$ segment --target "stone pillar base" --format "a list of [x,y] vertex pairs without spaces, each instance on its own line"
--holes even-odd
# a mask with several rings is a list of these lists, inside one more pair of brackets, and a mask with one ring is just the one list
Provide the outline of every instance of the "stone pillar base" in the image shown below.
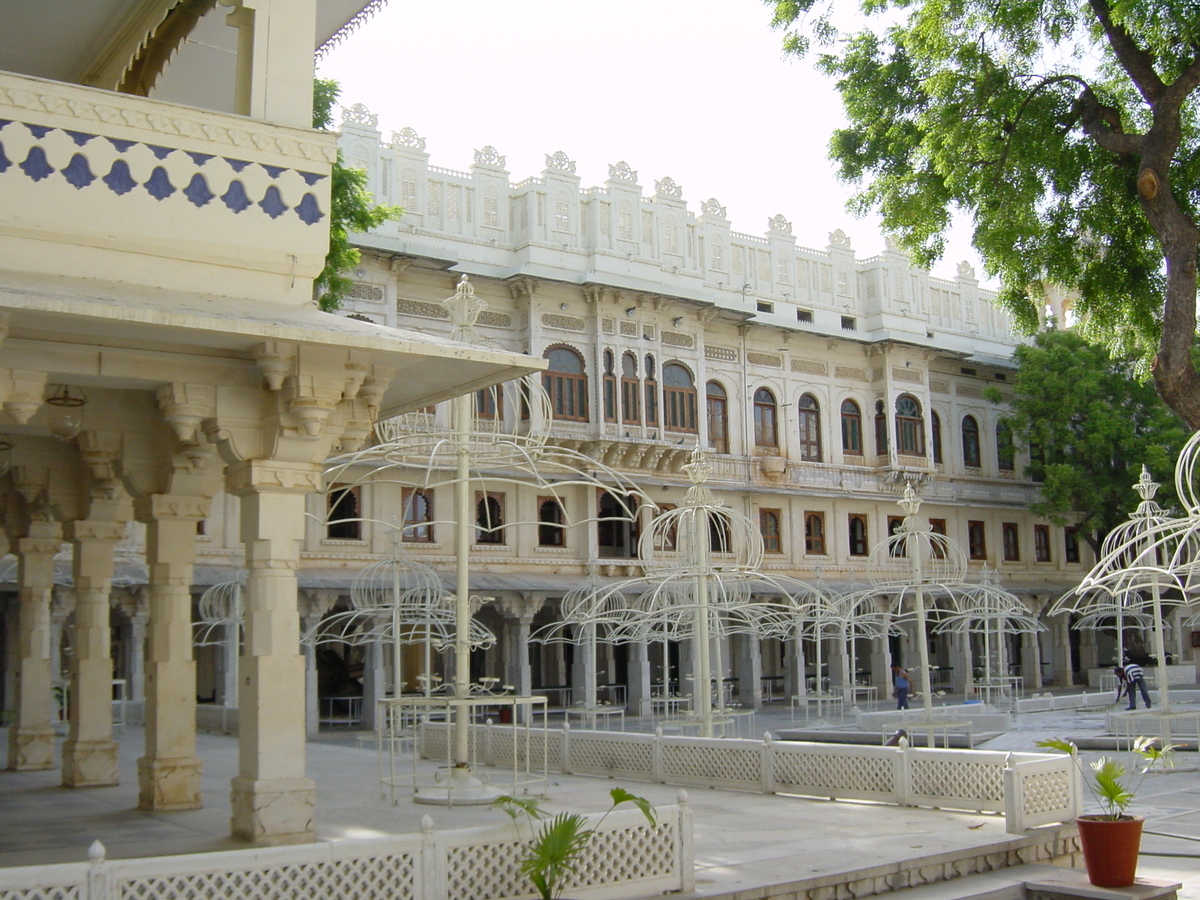
[[111,741],[73,741],[69,740],[63,743],[63,785],[69,787],[111,786],[119,784],[118,769],[118,744]]
[[54,766],[54,754],[55,732],[51,729],[44,729],[12,727],[9,733],[9,769],[15,771],[51,770]]
[[138,759],[139,795],[139,810],[173,810],[196,809],[203,807],[200,788],[202,764],[198,758],[185,758],[163,759],[145,757]]
[[238,777],[231,780],[231,832],[233,837],[266,845],[306,843],[315,841],[315,827],[313,815],[315,804],[315,783],[309,778],[292,778],[257,780]]

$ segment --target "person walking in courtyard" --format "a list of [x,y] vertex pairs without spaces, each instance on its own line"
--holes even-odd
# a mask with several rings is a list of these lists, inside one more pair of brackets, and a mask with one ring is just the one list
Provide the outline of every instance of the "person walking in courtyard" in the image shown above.
[[1127,685],[1126,689],[1129,701],[1128,710],[1136,710],[1136,690],[1140,690],[1146,709],[1151,709],[1151,703],[1145,680],[1143,667],[1134,662],[1127,660],[1124,668],[1125,678]]
[[898,665],[893,665],[892,670],[894,686],[894,695],[897,700],[897,710],[904,710],[909,708],[909,695],[911,688],[911,682],[909,677],[907,671]]

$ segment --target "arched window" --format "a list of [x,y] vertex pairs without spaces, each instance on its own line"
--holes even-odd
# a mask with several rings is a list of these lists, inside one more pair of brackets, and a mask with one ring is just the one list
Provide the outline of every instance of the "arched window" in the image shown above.
[[868,537],[866,520],[864,516],[851,514],[848,521],[849,551],[850,556],[868,556]]
[[335,485],[328,495],[327,505],[326,538],[334,540],[362,540],[362,522],[360,508],[360,494],[358,486]]
[[850,455],[862,455],[863,451],[862,440],[862,420],[860,408],[854,400],[844,400],[841,406],[841,424],[843,452]]
[[759,515],[760,533],[763,540],[765,553],[782,553],[781,529],[780,525],[781,513],[779,509],[759,509]]
[[621,389],[622,405],[622,422],[626,424],[641,424],[640,405],[640,384],[637,372],[637,361],[634,354],[626,352],[622,357]]
[[505,544],[504,517],[504,494],[492,492],[476,492],[476,544]]
[[708,443],[710,448],[719,453],[729,453],[727,393],[724,388],[717,382],[707,382],[706,390]]
[[500,384],[489,388],[485,388],[476,392],[476,416],[480,419],[503,419],[504,415],[503,406],[503,390]]
[[1015,468],[1015,452],[1011,429],[1007,423],[999,422],[996,428],[996,442],[998,465],[999,471],[1012,472]]
[[760,388],[754,393],[753,404],[755,445],[759,447],[778,447],[777,414],[777,407],[775,398],[771,391],[765,388]]
[[897,452],[904,455],[925,456],[924,423],[919,403],[910,395],[901,395],[896,402],[896,430]]
[[981,467],[980,437],[978,424],[974,416],[966,415],[962,421],[961,430],[964,465],[968,467],[977,468]]
[[554,419],[587,421],[587,382],[583,360],[575,351],[568,348],[553,348],[545,353],[549,368],[543,373],[543,385],[551,400]]
[[710,543],[710,551],[717,553],[727,553],[732,552],[731,530],[729,517],[711,510],[707,515],[708,520]]
[[811,395],[806,393],[800,398],[798,406],[799,416],[800,458],[807,461],[821,462],[822,454],[820,430],[820,414],[818,401]]
[[805,553],[809,555],[825,555],[825,529],[824,514],[819,512],[807,512],[805,516]]
[[419,488],[403,488],[402,501],[404,512],[403,542],[433,543],[433,491]]
[[606,349],[603,354],[603,414],[606,422],[617,422],[617,415],[615,360],[613,351]]
[[557,498],[549,497],[543,497],[538,499],[538,546],[561,547],[565,545],[565,534],[564,530],[565,518],[562,504]]
[[663,381],[665,424],[666,430],[689,432],[697,432],[697,403],[696,392],[691,374],[686,367],[677,363],[669,363],[663,367]]
[[932,449],[933,462],[936,464],[942,464],[943,460],[941,424],[939,413],[931,410],[931,427]]
[[647,426],[657,426],[659,422],[658,385],[656,378],[656,367],[654,357],[648,353],[644,360],[645,392],[645,418]]

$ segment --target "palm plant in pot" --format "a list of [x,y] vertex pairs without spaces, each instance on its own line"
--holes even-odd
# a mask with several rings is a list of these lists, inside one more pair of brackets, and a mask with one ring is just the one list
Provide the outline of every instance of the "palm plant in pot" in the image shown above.
[[531,833],[526,854],[520,865],[520,872],[529,878],[540,900],[558,900],[571,877],[576,873],[583,852],[605,819],[618,805],[628,802],[637,806],[652,826],[656,823],[654,809],[646,799],[619,788],[610,790],[612,804],[594,828],[586,828],[587,820],[583,815],[564,812],[552,816],[540,809],[540,799],[532,797],[500,796],[491,803],[506,812],[515,822],[526,821]]
[[1113,757],[1101,757],[1090,764],[1090,777],[1084,770],[1074,743],[1058,739],[1038,741],[1037,746],[1070,754],[1092,795],[1102,809],[1102,813],[1076,817],[1085,864],[1090,883],[1103,887],[1126,887],[1134,883],[1144,817],[1127,814],[1127,809],[1136,798],[1136,793],[1147,774],[1157,767],[1168,768],[1173,765],[1174,745],[1163,745],[1161,739],[1142,736],[1134,742],[1133,751],[1144,762],[1132,769]]

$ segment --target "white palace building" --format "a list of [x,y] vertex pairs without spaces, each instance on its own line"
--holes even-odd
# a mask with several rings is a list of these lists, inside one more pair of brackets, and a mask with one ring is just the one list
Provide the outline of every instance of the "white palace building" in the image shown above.
[[[914,268],[897,248],[862,259],[837,230],[823,250],[799,247],[783,214],[760,237],[736,232],[715,198],[690,209],[680,185],[662,176],[649,194],[629,164],[616,162],[603,186],[584,187],[566,153],[548,155],[544,172],[514,183],[499,152],[484,147],[467,173],[432,166],[423,139],[407,128],[384,140],[369,110],[350,108],[338,141],[348,163],[365,169],[377,200],[404,207],[404,217],[356,240],[365,252],[341,316],[318,312],[311,292],[328,244],[329,180],[336,138],[310,129],[313,53],[357,25],[379,0],[221,0],[217,6],[158,0],[107,0],[64,19],[58,4],[26,4],[0,31],[0,691],[12,769],[61,768],[65,787],[113,784],[117,776],[110,682],[120,689],[126,714],[145,723],[139,799],[143,809],[191,809],[201,802],[195,728],[238,726],[239,773],[230,786],[234,836],[275,844],[312,839],[313,784],[305,772],[303,741],[326,719],[371,718],[392,680],[390,655],[377,644],[301,646],[300,637],[346,606],[356,574],[400,551],[454,582],[449,490],[412,483],[325,489],[326,459],[371,443],[375,421],[403,414],[433,427],[449,422],[449,399],[540,371],[552,403],[527,426],[629,478],[661,509],[679,503],[689,482],[681,469],[697,446],[708,453],[715,496],[760,527],[768,572],[839,588],[866,587],[869,554],[904,515],[896,500],[913,485],[933,526],[965,548],[973,577],[996,577],[1037,615],[1088,571],[1091,551],[1071,532],[1028,513],[1035,493],[983,393],[1012,379],[1010,323],[965,264],[951,281]],[[654,689],[688,677],[687,647],[601,646],[594,660],[577,647],[529,642],[574,587],[641,574],[637,538],[649,521],[613,521],[611,496],[598,487],[555,498],[512,485],[479,490],[469,578],[478,618],[498,639],[472,659],[473,673],[568,706],[591,666],[612,700],[642,713]],[[805,690],[815,653],[805,642],[732,636],[719,658],[736,700],[748,708]],[[1097,637],[1054,619],[1044,633],[1013,638],[1004,658],[1028,688],[1068,684],[1111,652]],[[982,650],[977,634],[932,637],[940,684],[968,694]],[[916,663],[912,633],[862,642],[855,675],[887,696],[891,662]],[[464,275],[487,306],[476,325],[484,346],[456,341],[444,306]],[[205,589],[240,581],[243,612],[193,647]],[[404,662],[405,686],[447,671],[440,657],[431,673]],[[479,418],[522,413],[480,395]]]

